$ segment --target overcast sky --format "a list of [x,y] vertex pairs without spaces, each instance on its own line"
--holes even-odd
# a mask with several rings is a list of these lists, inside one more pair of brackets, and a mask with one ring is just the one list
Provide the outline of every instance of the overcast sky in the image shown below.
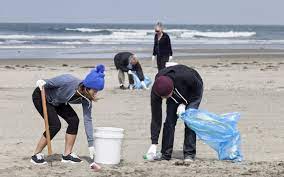
[[280,24],[284,25],[284,0],[0,0],[0,22],[54,22],[77,23],[154,23],[160,21],[170,24]]

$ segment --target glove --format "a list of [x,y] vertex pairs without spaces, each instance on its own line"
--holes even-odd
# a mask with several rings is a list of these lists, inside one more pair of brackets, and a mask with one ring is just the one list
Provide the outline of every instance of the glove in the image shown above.
[[88,148],[89,150],[89,155],[91,159],[94,159],[95,152],[95,148],[92,146]]
[[141,84],[143,88],[144,89],[148,90],[148,89],[144,81],[142,81]]
[[40,90],[42,90],[44,85],[47,83],[43,80],[39,80],[36,82],[36,86],[39,87]]
[[94,162],[90,165],[90,168],[94,170],[96,172],[100,171],[102,167]]
[[152,144],[149,149],[148,148],[147,154],[152,154],[156,155],[157,151],[157,145],[156,144]]
[[134,85],[132,84],[129,85],[129,90],[133,90],[134,89]]
[[171,55],[169,58],[169,61],[172,61],[173,59],[173,57]]
[[134,73],[130,70],[129,69],[128,74],[132,75]]
[[177,109],[176,115],[177,114],[179,116],[185,112],[185,110],[186,106],[184,104],[180,104]]
[[156,66],[155,65],[155,60],[156,58],[153,54],[152,59],[152,67]]

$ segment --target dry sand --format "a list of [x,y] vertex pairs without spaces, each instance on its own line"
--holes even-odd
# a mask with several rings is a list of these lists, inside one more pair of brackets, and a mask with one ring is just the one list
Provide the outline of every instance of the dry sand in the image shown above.
[[[174,152],[172,161],[166,162],[146,162],[141,158],[150,144],[150,91],[124,91],[118,89],[117,72],[111,60],[24,60],[0,60],[0,110],[1,114],[0,123],[0,176],[77,176],[188,176],[258,176],[284,176],[284,110],[283,106],[284,94],[284,56],[262,57],[255,57],[239,56],[237,57],[230,57],[203,59],[177,59],[177,62],[196,68],[203,78],[205,85],[204,98],[200,108],[217,113],[236,111],[241,112],[241,119],[239,123],[239,128],[242,138],[242,148],[245,160],[241,163],[234,163],[217,160],[216,153],[206,145],[199,140],[197,146],[197,160],[189,166],[176,166],[175,162],[182,159],[183,123],[179,120],[176,128]],[[125,128],[125,137],[122,150],[122,163],[116,166],[104,166],[101,172],[92,172],[89,168],[89,162],[87,144],[82,121],[82,113],[81,106],[77,105],[73,106],[81,120],[78,136],[74,150],[85,161],[80,164],[62,164],[59,159],[64,147],[64,136],[67,124],[62,120],[62,129],[51,143],[55,154],[47,158],[49,165],[38,167],[29,162],[31,156],[44,128],[44,123],[37,112],[32,103],[31,96],[37,80],[43,78],[49,78],[65,73],[70,73],[82,78],[90,69],[90,67],[102,62],[107,65],[106,78],[106,89],[99,94],[103,99],[93,104],[93,119],[94,126],[112,126]],[[153,78],[157,70],[151,67],[151,61],[141,60],[145,74]]]

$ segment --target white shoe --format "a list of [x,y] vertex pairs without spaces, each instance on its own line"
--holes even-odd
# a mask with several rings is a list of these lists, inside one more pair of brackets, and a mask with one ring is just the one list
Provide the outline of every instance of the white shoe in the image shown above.
[[31,158],[30,162],[36,165],[42,165],[47,164],[47,163],[44,158],[44,154],[43,153],[39,153],[34,155],[31,157]]
[[74,163],[79,163],[83,162],[75,153],[71,153],[69,154],[66,156],[65,157],[62,153],[62,158],[61,162],[65,163],[69,162]]

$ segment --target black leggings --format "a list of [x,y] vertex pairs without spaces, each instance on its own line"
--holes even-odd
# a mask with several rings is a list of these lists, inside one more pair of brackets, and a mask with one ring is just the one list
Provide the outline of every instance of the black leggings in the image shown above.
[[[50,134],[51,139],[57,134],[61,127],[61,123],[59,119],[58,115],[64,119],[68,124],[68,127],[66,133],[74,135],[76,135],[78,131],[79,121],[79,119],[76,113],[73,109],[69,104],[61,104],[58,106],[54,106],[47,102],[47,109],[49,126]],[[39,88],[36,88],[33,93],[32,96],[33,102],[36,108],[42,117],[43,117],[43,110],[42,105],[41,92]],[[46,137],[46,133],[44,131],[43,135]]]

